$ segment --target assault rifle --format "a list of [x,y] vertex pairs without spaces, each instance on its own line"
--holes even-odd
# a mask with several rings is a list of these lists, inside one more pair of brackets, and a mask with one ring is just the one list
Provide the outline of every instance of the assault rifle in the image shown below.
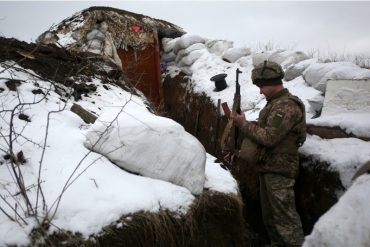
[[231,117],[236,115],[236,113],[240,114],[241,112],[240,106],[241,98],[240,92],[239,75],[241,72],[237,67],[236,74],[236,87],[233,102],[232,110],[231,112],[226,102],[222,103],[222,107],[225,114],[229,119],[222,136],[221,141],[221,149],[223,154],[225,155],[224,160],[230,164],[231,166],[238,152],[238,142],[239,130]]

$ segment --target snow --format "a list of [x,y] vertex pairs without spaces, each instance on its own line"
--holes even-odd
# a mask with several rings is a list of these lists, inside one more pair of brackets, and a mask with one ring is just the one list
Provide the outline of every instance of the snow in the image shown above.
[[[70,99],[66,104],[59,95],[50,90],[50,82],[41,80],[36,73],[16,65],[8,68],[15,63],[8,61],[0,64],[0,86],[3,90],[0,94],[2,110],[12,110],[19,102],[30,103],[43,99],[43,94],[33,94],[32,90],[41,88],[47,95],[47,100],[17,108],[14,120],[14,131],[21,133],[14,142],[14,154],[22,150],[27,162],[20,166],[32,205],[36,205],[38,173],[40,167],[41,177],[41,184],[49,217],[55,213],[50,231],[61,229],[79,232],[86,237],[92,234],[96,234],[105,226],[117,220],[123,215],[140,211],[157,212],[161,210],[169,210],[180,215],[185,214],[196,197],[186,188],[162,180],[136,175],[121,169],[105,157],[86,148],[84,144],[90,126],[69,110],[74,102]],[[23,210],[26,206],[19,196],[13,196],[18,190],[10,174],[9,161],[4,159],[4,151],[9,149],[5,138],[0,138],[0,169],[1,195],[12,205],[18,204],[18,211],[28,223],[20,225],[12,221],[4,214],[0,214],[0,246],[11,245],[29,245],[28,235],[36,223],[33,217],[25,217]],[[109,91],[103,87],[100,79],[94,78],[87,83],[97,85],[97,91],[77,102],[84,108],[94,112],[99,116],[109,109],[122,108],[129,98],[132,105],[126,108],[139,108],[136,113],[142,122],[137,125],[151,125],[150,119],[155,119],[145,108],[145,99],[129,94],[115,85],[105,84]],[[207,158],[198,158],[204,165],[204,189],[226,193],[237,193],[237,184],[229,172],[223,169],[215,162],[215,158],[207,154]],[[183,133],[183,128],[173,124],[172,120],[168,120],[158,117],[158,126],[178,134]],[[2,135],[9,133],[10,112],[1,111],[0,125]],[[7,78],[22,81],[16,92],[8,90],[6,84]],[[31,122],[22,121],[17,118],[19,111],[30,116]],[[0,203],[1,208],[13,215],[15,214],[2,199]],[[39,197],[38,203],[39,207],[38,211],[40,218],[47,213],[41,209],[42,203]],[[157,162],[148,156],[146,165],[151,166]],[[192,151],[204,156],[204,151],[198,151],[193,147]],[[166,145],[153,140],[152,146]],[[169,150],[175,150],[175,145],[170,143]],[[65,189],[59,204],[58,198]],[[173,154],[164,151],[164,156]],[[180,134],[180,138],[191,139]],[[49,111],[55,112],[48,116]],[[128,141],[120,139],[121,143]]]
[[215,163],[216,161],[215,157],[207,153],[207,159],[206,174],[207,174],[204,188],[225,193],[230,193],[237,194],[239,190],[238,189],[236,180],[231,176],[228,176],[229,172],[221,167],[219,163]]
[[370,112],[361,112],[359,113],[339,113],[334,115],[324,116],[315,119],[311,119],[306,122],[312,124],[319,126],[327,126],[332,127],[339,126],[343,129],[349,134],[351,133],[358,136],[370,138]]
[[370,160],[370,143],[356,138],[346,138],[324,139],[314,135],[309,135],[306,141],[299,151],[307,157],[311,157],[315,160],[328,163],[332,169],[338,171],[343,185],[346,188],[350,187],[352,177],[358,168],[369,160]]

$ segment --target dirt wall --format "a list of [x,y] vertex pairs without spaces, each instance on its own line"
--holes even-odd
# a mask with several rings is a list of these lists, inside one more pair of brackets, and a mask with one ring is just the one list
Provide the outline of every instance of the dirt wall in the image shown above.
[[181,74],[173,78],[167,77],[165,78],[162,86],[164,115],[178,122],[190,133],[196,137],[204,146],[207,151],[217,157],[221,157],[220,141],[222,133],[227,122],[226,117],[222,116],[222,118],[218,112],[218,110],[210,100],[206,94],[195,94],[192,89],[185,74]]

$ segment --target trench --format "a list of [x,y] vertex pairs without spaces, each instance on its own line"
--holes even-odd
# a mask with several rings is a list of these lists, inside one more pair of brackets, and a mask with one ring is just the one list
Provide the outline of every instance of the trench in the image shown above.
[[[223,131],[227,123],[226,117],[221,115],[219,107],[214,105],[205,93],[200,94],[193,91],[186,75],[181,73],[173,78],[166,76],[163,81],[162,87],[163,97],[163,105],[164,115],[174,120],[182,125],[187,131],[195,136],[204,146],[206,151],[222,161],[220,142]],[[295,184],[296,202],[297,210],[300,215],[305,235],[310,234],[314,225],[321,216],[337,202],[338,198],[338,194],[344,191],[338,174],[328,169],[329,165],[315,162],[309,157],[300,156],[300,172]],[[244,204],[243,208],[244,228],[240,231],[245,231],[249,237],[247,241],[253,246],[263,246],[269,242],[267,234],[262,221],[262,216],[260,211],[258,177],[254,168],[246,165],[241,161],[237,161],[230,169],[233,176],[238,182],[240,194]]]
[[[68,246],[172,246],[265,246],[268,240],[262,221],[258,196],[258,181],[254,169],[238,162],[231,168],[231,172],[238,181],[242,203],[239,197],[231,197],[227,195],[214,194],[207,191],[197,200],[189,214],[182,218],[172,215],[168,211],[160,214],[148,214],[138,213],[132,216],[133,220],[127,223],[124,218],[103,229],[102,234],[89,240],[84,239],[80,234],[62,231],[48,237],[41,246],[61,245]],[[182,125],[190,133],[197,137],[208,152],[221,160],[220,139],[227,121],[226,117],[220,116],[220,111],[205,94],[194,93],[185,74],[180,74],[174,78],[164,77],[162,85],[163,107],[162,111],[164,115],[173,119]],[[115,70],[108,74],[95,68],[91,62],[82,56],[78,56],[59,48],[52,46],[40,46],[34,54],[38,59],[25,59],[16,51],[21,50],[32,52],[36,46],[12,39],[0,38],[1,61],[11,60],[18,61],[22,66],[33,70],[45,78],[70,86],[75,85],[65,79],[67,75],[76,75],[77,71],[82,80],[97,74],[105,78],[110,83],[119,84],[120,72]],[[314,224],[337,200],[337,192],[343,190],[338,175],[327,168],[328,164],[315,163],[308,157],[301,157],[300,174],[295,185],[297,209],[301,217],[305,234],[309,234]],[[35,240],[40,233],[43,240],[45,232],[35,229],[31,235]],[[79,92],[76,87],[76,94],[80,95],[86,88]],[[116,228],[120,224],[128,226],[124,228]],[[81,65],[86,70],[80,71]]]

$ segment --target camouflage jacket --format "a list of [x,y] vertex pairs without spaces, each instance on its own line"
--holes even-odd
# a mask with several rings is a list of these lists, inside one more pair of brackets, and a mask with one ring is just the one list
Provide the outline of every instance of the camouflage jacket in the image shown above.
[[275,173],[283,175],[287,177],[295,178],[298,174],[299,163],[298,152],[298,148],[305,141],[306,135],[306,129],[305,110],[304,105],[299,98],[290,94],[287,89],[283,89],[268,100],[266,106],[261,110],[257,124],[247,121],[241,128],[244,135],[261,145],[262,149],[257,167],[257,171],[264,173]]

